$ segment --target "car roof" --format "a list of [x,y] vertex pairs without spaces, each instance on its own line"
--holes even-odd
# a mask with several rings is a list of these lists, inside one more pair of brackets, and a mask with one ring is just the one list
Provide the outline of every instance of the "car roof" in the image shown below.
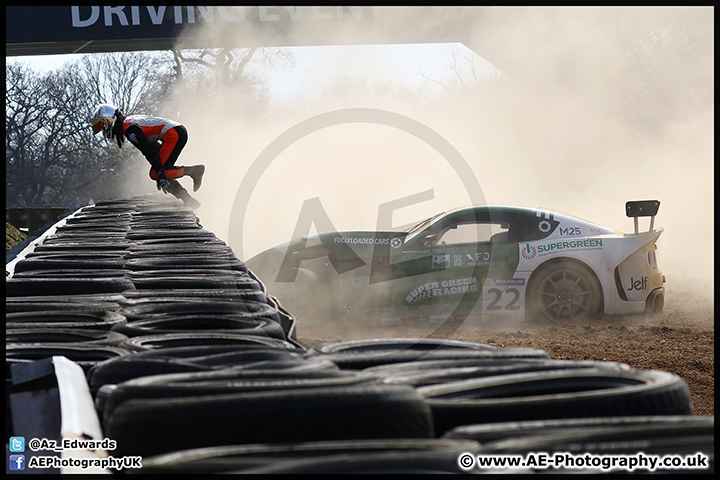
[[471,212],[486,213],[516,213],[535,216],[538,211],[553,211],[551,210],[527,207],[508,205],[479,205],[475,206],[468,206],[455,208],[446,211],[445,216]]

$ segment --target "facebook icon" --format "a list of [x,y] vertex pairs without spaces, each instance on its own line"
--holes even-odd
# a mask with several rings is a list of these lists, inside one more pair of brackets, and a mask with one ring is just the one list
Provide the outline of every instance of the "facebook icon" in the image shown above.
[[9,464],[10,470],[24,470],[25,466],[25,460],[24,455],[10,455],[9,460]]

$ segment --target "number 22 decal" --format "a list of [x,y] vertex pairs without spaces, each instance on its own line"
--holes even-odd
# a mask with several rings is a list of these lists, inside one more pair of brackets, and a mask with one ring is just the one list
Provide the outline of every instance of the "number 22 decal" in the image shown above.
[[[508,288],[504,291],[497,288],[491,288],[486,291],[490,295],[494,295],[486,309],[489,310],[519,310],[521,306],[517,305],[521,293],[515,288]],[[510,294],[512,297],[508,303],[503,306],[499,304],[504,293]]]

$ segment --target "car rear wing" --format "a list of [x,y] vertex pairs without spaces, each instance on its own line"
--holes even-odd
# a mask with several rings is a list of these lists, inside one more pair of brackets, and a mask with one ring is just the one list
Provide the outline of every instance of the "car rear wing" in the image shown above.
[[648,232],[653,230],[654,224],[654,219],[659,209],[660,203],[658,200],[647,200],[643,201],[630,201],[626,202],[626,216],[634,218],[634,233],[639,234],[638,217],[651,217],[650,224]]

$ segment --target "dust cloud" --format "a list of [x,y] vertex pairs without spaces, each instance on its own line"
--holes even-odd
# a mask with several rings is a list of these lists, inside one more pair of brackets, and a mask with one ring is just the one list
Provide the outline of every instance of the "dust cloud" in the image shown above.
[[[292,127],[317,115],[341,109],[374,108],[398,113],[428,127],[452,144],[472,168],[487,203],[547,207],[631,233],[634,222],[623,213],[627,200],[659,199],[662,203],[654,225],[666,228],[658,242],[658,262],[665,275],[712,282],[714,253],[713,166],[714,110],[713,17],[711,8],[519,8],[491,8],[482,24],[473,27],[468,46],[499,68],[493,75],[468,86],[447,89],[445,94],[424,95],[422,90],[408,90],[399,85],[374,85],[368,80],[377,64],[368,65],[367,78],[341,79],[320,97],[300,98],[269,114],[256,111],[242,89],[232,85],[215,85],[206,96],[177,95],[168,109],[181,112],[181,120],[189,129],[189,142],[181,158],[184,164],[203,163],[208,167],[202,189],[195,196],[203,203],[198,213],[202,224],[231,245],[243,260],[293,238],[304,201],[317,197],[337,230],[376,230],[379,205],[431,190],[431,198],[395,211],[391,226],[397,227],[470,202],[471,196],[456,170],[427,141],[400,129],[378,124],[349,122],[315,130],[282,149],[258,179],[246,208],[241,251],[232,243],[233,205],[241,183],[264,149]],[[421,33],[447,29],[450,19],[440,8],[404,27]],[[233,34],[212,24],[194,34],[221,39]],[[317,79],[332,75],[332,66],[317,65]],[[703,33],[684,44],[686,34],[698,31]],[[338,36],[337,44],[352,43],[353,39]],[[383,7],[378,8],[378,25],[382,25]],[[631,92],[648,92],[636,98]],[[257,46],[264,44],[258,33]]]

